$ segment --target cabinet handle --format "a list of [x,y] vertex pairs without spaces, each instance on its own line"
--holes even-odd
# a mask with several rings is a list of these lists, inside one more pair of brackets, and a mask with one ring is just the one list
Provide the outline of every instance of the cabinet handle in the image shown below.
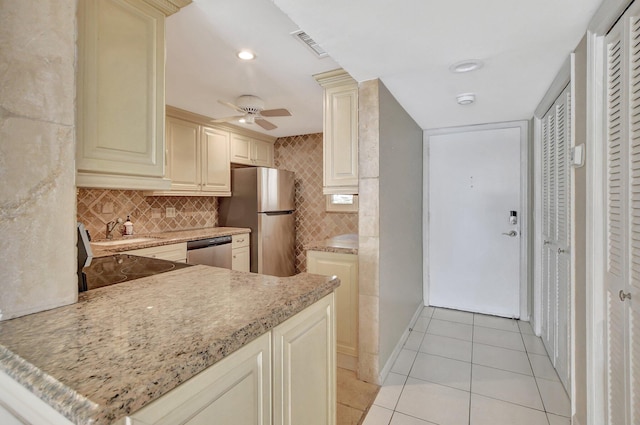
[[622,302],[624,302],[626,298],[627,299],[631,300],[631,294],[630,292],[626,293],[625,294],[623,290],[620,290],[619,293],[619,297]]
[[244,238],[240,239],[237,239],[237,242],[244,242]]
[[236,255],[233,255],[234,260],[236,257]]
[[544,240],[543,243],[543,245],[548,245],[552,242],[548,240]]

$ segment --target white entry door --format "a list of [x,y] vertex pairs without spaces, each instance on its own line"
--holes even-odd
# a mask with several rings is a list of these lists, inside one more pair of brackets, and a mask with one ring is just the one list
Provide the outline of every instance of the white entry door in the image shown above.
[[[521,251],[521,220],[523,216],[521,194],[521,141],[526,135],[527,123],[509,123],[499,125],[470,127],[432,132],[428,132],[429,212],[428,236],[429,242],[429,304],[437,306],[508,317],[520,317]],[[512,213],[516,216],[514,225],[510,220]]]

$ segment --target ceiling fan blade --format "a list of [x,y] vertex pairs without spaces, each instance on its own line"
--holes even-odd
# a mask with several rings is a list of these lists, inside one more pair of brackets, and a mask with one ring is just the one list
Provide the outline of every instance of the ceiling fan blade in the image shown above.
[[246,112],[239,107],[229,102],[224,101],[222,100],[218,100],[218,104],[219,103],[226,106],[239,112],[243,113]]
[[232,121],[237,120],[244,117],[244,115],[241,115],[237,116],[230,116],[217,119],[211,120],[212,123],[220,123]]
[[277,128],[277,126],[270,122],[266,120],[260,118],[256,118],[255,121],[255,123],[259,125],[261,127],[266,130],[272,130],[276,128]]
[[270,117],[291,116],[292,115],[287,109],[283,108],[278,108],[280,109],[275,109],[263,110],[259,113],[263,116],[268,117]]

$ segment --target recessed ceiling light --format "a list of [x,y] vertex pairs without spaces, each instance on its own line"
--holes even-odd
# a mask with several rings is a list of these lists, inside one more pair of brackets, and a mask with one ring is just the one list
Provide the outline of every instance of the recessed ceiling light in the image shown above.
[[476,97],[474,93],[462,93],[464,94],[459,94],[457,97],[457,103],[461,105],[469,105],[474,103]]
[[240,59],[245,60],[251,60],[255,59],[255,54],[252,52],[248,50],[243,50],[239,52],[238,53],[237,55]]
[[450,66],[449,70],[454,73],[464,73],[474,71],[479,69],[483,66],[483,62],[479,60],[472,59],[470,60],[466,60],[458,62]]

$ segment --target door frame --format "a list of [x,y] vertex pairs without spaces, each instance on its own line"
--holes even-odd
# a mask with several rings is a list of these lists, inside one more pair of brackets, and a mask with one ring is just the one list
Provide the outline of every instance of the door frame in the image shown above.
[[431,136],[452,134],[476,131],[492,130],[510,128],[520,128],[520,133],[520,237],[520,277],[519,292],[520,300],[519,307],[521,320],[529,320],[530,311],[529,306],[529,295],[531,278],[529,257],[531,252],[529,248],[531,207],[530,196],[530,173],[531,169],[529,165],[529,121],[522,120],[505,122],[424,130],[423,136],[423,169],[427,171],[423,173],[423,289],[424,305],[429,306],[430,269],[429,268],[430,257],[429,248],[429,185],[430,169],[429,140]]

